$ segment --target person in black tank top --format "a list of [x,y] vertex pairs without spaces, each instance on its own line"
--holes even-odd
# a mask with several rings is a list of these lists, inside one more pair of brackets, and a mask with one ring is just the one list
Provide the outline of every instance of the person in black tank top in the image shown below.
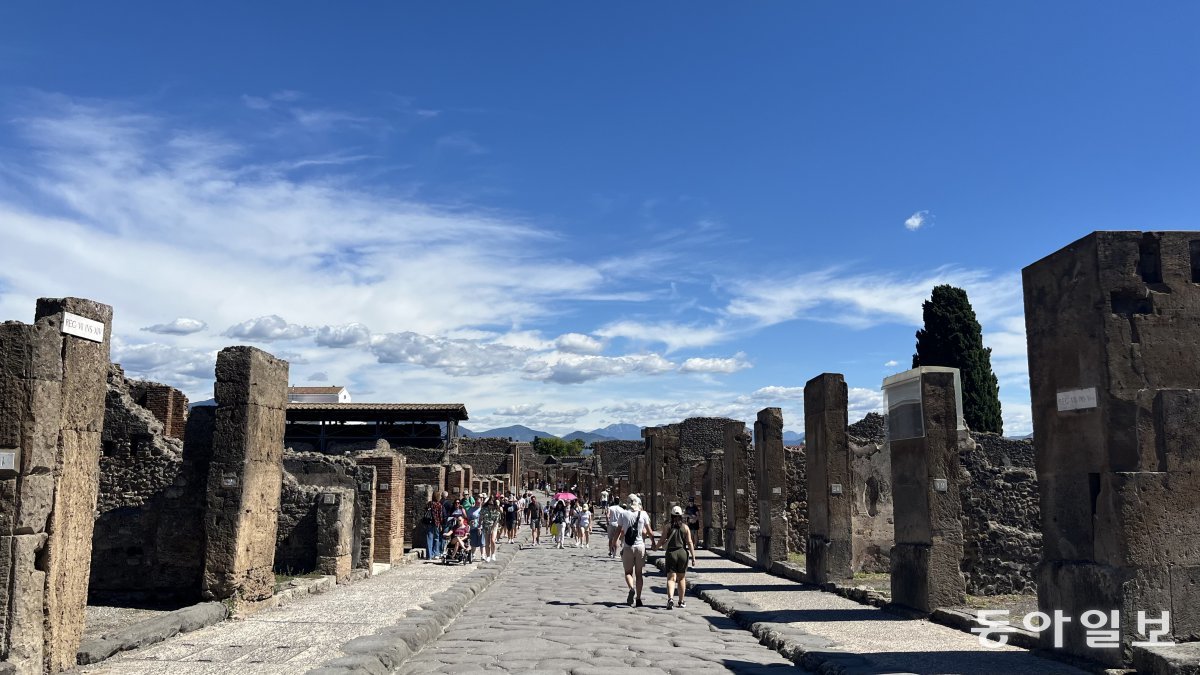
[[678,587],[678,607],[685,607],[686,581],[686,574],[689,563],[694,565],[694,556],[695,546],[691,531],[684,521],[684,514],[681,507],[675,505],[671,512],[671,522],[658,544],[666,550],[665,565],[667,575],[668,609],[674,608],[676,589]]

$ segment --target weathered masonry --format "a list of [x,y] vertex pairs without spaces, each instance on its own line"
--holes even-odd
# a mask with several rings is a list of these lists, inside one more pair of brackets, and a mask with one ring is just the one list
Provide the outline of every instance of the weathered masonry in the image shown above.
[[[1115,666],[1129,661],[1131,643],[1148,637],[1140,634],[1136,612],[1145,610],[1152,620],[1169,610],[1171,635],[1182,641],[1200,636],[1200,401],[1200,232],[1095,232],[1022,270],[1044,552],[1038,580],[1039,607],[1044,613],[1060,610],[1077,619],[1065,626],[1065,649]],[[1122,650],[1089,648],[1079,617],[1088,610],[1119,611]]]
[[12,671],[33,675],[73,667],[83,631],[104,416],[112,315],[112,307],[80,298],[42,299],[38,301],[33,325],[11,322],[0,323],[0,657]]

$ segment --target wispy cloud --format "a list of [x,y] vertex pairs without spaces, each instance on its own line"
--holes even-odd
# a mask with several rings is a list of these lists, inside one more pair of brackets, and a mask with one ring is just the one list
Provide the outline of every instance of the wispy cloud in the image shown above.
[[441,137],[437,140],[436,144],[438,148],[456,151],[471,155],[480,155],[488,153],[488,149],[474,139],[472,135],[466,132],[456,132]]
[[141,328],[143,331],[161,334],[178,335],[186,335],[199,332],[208,327],[205,322],[195,319],[181,317],[167,323],[153,325]]
[[243,321],[228,328],[222,335],[229,337],[254,341],[270,342],[280,340],[294,340],[309,336],[314,332],[312,328],[301,325],[289,323],[278,315],[269,315]]

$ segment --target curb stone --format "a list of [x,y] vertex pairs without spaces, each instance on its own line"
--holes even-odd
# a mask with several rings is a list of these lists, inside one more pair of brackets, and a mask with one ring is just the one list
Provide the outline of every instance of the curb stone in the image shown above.
[[190,632],[225,620],[228,615],[228,608],[221,602],[204,602],[147,619],[109,632],[100,637],[83,642],[78,650],[76,664],[87,665],[102,661],[119,652],[132,650],[163,641],[177,634]]
[[398,622],[371,635],[359,637],[344,644],[341,648],[347,655],[329,661],[317,668],[308,671],[307,675],[346,675],[351,673],[384,674],[392,672],[424,647],[438,639],[449,625],[474,598],[490,586],[507,568],[520,549],[509,547],[496,553],[496,563],[475,570],[464,577],[454,586],[431,596],[430,600],[409,613]]

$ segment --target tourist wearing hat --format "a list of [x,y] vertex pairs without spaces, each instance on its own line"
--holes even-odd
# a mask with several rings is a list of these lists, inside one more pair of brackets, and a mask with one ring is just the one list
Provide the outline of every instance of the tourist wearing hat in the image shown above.
[[677,505],[671,509],[671,522],[659,544],[666,550],[665,567],[667,575],[668,610],[674,606],[676,588],[678,588],[678,607],[685,607],[686,574],[689,563],[695,565],[695,546],[690,527],[685,526],[683,509]]
[[632,607],[642,607],[643,571],[647,549],[646,540],[650,541],[651,546],[655,546],[655,534],[650,524],[649,516],[643,511],[640,498],[636,495],[629,495],[629,510],[623,513],[620,520],[621,530],[620,537],[624,544],[621,553],[625,581],[629,591],[626,602]]

